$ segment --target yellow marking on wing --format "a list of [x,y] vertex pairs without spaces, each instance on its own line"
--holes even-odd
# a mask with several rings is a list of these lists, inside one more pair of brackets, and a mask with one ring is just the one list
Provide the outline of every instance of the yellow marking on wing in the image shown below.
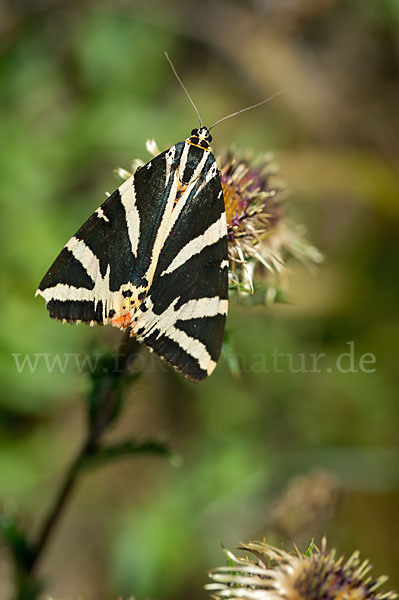
[[188,139],[187,138],[186,142],[191,145],[199,148],[206,151],[210,151],[210,148],[206,148],[201,146],[197,144],[195,144]]

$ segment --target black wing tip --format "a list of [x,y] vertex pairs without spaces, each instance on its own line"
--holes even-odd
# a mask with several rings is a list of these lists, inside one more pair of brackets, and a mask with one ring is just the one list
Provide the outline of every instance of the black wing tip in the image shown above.
[[[196,374],[193,374],[193,372],[186,369],[181,365],[175,363],[162,354],[155,348],[150,345],[145,339],[141,339],[141,343],[145,344],[150,353],[154,353],[165,363],[174,369],[177,373],[181,374],[188,380],[192,383],[196,384],[202,381],[208,377],[213,373],[208,373],[204,370],[199,367]],[[134,338],[134,333],[130,335]]]
[[[203,370],[203,375],[199,376],[199,377],[194,375],[183,368],[182,366],[174,364],[174,363],[166,358],[166,357],[155,351],[155,352],[160,359],[171,367],[178,373],[183,375],[186,379],[192,383],[197,384],[205,379],[209,376],[207,372]],[[147,346],[149,349],[151,348]]]

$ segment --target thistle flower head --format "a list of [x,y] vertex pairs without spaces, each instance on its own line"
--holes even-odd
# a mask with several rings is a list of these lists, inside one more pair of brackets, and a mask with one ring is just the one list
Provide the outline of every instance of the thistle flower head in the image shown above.
[[[257,252],[265,238],[269,236],[272,229],[281,219],[283,214],[282,205],[278,198],[284,188],[272,182],[274,168],[271,155],[263,155],[253,162],[247,157],[243,158],[237,157],[237,153],[229,152],[220,157],[221,173],[221,180],[225,204],[228,227],[229,257],[232,262],[240,262],[251,257],[257,258],[263,263],[265,256]],[[270,257],[270,266],[274,258]],[[265,266],[269,266],[266,258]]]
[[[267,291],[267,298],[274,298],[281,283],[289,257],[295,258],[308,265],[321,262],[322,257],[319,251],[306,241],[304,228],[293,223],[287,217],[284,202],[285,194],[285,185],[278,176],[278,170],[270,153],[257,156],[249,153],[242,153],[237,150],[229,150],[216,157],[220,172],[228,226],[229,270],[230,288],[239,292],[250,293],[254,292],[254,281],[261,284]],[[140,166],[145,163],[136,158],[131,165],[131,172],[118,168],[117,173],[122,179],[126,179]],[[148,140],[146,144],[147,150],[154,157],[161,152],[154,140]]]
[[212,592],[211,598],[215,599],[246,600],[393,600],[399,596],[394,592],[382,592],[377,590],[388,580],[385,576],[375,578],[370,574],[371,566],[367,560],[362,561],[357,550],[347,560],[342,556],[337,558],[334,550],[327,552],[325,539],[320,550],[312,545],[307,553],[303,554],[298,551],[292,554],[264,543],[254,542],[243,545],[240,549],[245,551],[246,556],[242,558],[229,551],[225,552],[231,566],[216,568],[208,574],[214,583],[208,584],[205,588]]
[[230,268],[230,283],[240,291],[253,291],[254,280],[264,283],[269,292],[275,290],[276,285],[280,282],[290,256],[305,262],[320,262],[322,257],[318,250],[306,242],[303,229],[290,222],[287,216],[284,202],[286,195],[285,184],[278,175],[278,170],[271,153],[263,154],[256,157],[252,154],[229,150],[219,157],[218,162],[221,168],[221,179],[227,215]]

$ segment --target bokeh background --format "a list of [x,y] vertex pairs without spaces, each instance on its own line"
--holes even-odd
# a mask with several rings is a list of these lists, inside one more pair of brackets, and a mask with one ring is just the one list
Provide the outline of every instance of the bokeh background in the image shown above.
[[[244,368],[240,378],[233,378],[224,359],[209,380],[194,386],[145,353],[145,373],[129,392],[125,412],[109,437],[163,438],[183,459],[179,467],[159,457],[132,457],[88,473],[81,480],[39,567],[54,598],[106,600],[122,595],[163,600],[203,599],[207,570],[224,562],[221,546],[236,547],[240,541],[262,537],[287,549],[327,532],[330,544],[346,554],[357,548],[372,561],[376,571],[391,574],[391,587],[398,585],[397,473],[397,353],[393,346],[399,335],[395,292],[398,276],[398,183],[395,171],[399,145],[394,121],[398,96],[397,64],[398,6],[396,0],[366,0],[130,1],[48,0],[11,2],[3,0],[0,4],[0,160],[2,323],[0,334],[1,403],[0,408],[0,499],[2,511],[17,514],[29,533],[36,531],[84,434],[83,398],[88,378],[73,365],[49,373],[42,360],[32,374],[27,367],[18,373],[13,355],[85,353],[92,347],[117,344],[119,332],[51,322],[41,299],[33,297],[37,284],[64,242],[119,183],[112,170],[138,156],[146,160],[145,139],[154,137],[162,149],[184,138],[196,124],[195,115],[164,58],[167,49],[207,123],[285,88],[286,92],[267,105],[225,122],[215,130],[213,147],[217,151],[230,143],[261,152],[272,150],[290,190],[289,211],[308,228],[307,238],[325,254],[324,264],[314,273],[297,264],[289,267],[289,303],[252,307],[232,305],[228,321],[229,339]],[[294,355],[325,352],[322,373],[275,371],[270,358],[273,350]],[[0,573],[0,600],[12,598],[12,569],[6,551],[2,549]],[[356,372],[341,372],[333,365],[353,340]],[[375,372],[365,373],[358,368],[363,353],[375,354]],[[268,373],[253,364],[261,356],[268,360]]]

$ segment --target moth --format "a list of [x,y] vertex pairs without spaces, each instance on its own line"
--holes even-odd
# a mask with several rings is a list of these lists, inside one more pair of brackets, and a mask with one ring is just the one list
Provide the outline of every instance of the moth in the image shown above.
[[176,144],[140,168],[115,191],[94,213],[68,242],[43,278],[36,293],[44,298],[51,317],[66,322],[112,325],[130,331],[130,335],[143,342],[191,380],[198,381],[210,375],[216,366],[221,350],[228,303],[228,258],[226,217],[220,177],[215,158],[210,149],[211,135],[206,126],[194,130],[186,140]]
[[126,330],[191,380],[200,381],[212,373],[220,357],[228,305],[228,248],[226,215],[220,173],[210,146],[212,138],[209,130],[225,119],[264,103],[269,99],[222,118],[208,128],[203,125],[198,110],[166,53],[165,54],[195,110],[200,122],[200,129],[193,129],[190,136],[157,156],[140,168],[115,191],[90,217],[64,247],[43,278],[36,293],[44,298],[51,317],[65,322],[110,325]]

